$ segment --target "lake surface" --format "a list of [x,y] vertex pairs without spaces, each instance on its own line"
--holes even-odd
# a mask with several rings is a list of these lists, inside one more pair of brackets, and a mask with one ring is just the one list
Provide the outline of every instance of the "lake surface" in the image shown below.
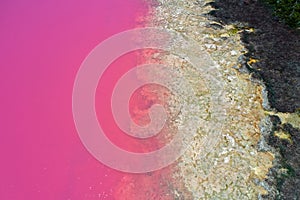
[[[60,199],[142,199],[145,189],[139,192],[131,187],[133,183],[137,187],[149,187],[162,177],[162,172],[150,179],[148,175],[136,175],[119,172],[109,168],[97,161],[83,146],[76,131],[72,114],[72,90],[76,74],[82,62],[92,49],[102,41],[116,33],[142,25],[136,23],[136,18],[147,14],[147,5],[138,0],[84,1],[31,1],[6,1],[1,3],[0,10],[1,41],[0,56],[1,60],[0,75],[1,102],[0,129],[1,138],[0,143],[2,161],[0,168],[1,181],[0,186],[0,199],[33,199],[41,199],[45,200]],[[130,56],[124,62],[131,65]],[[118,144],[118,137],[114,140]],[[164,186],[159,189],[163,192]],[[101,120],[102,115],[97,114]],[[166,173],[164,178],[170,175]]]

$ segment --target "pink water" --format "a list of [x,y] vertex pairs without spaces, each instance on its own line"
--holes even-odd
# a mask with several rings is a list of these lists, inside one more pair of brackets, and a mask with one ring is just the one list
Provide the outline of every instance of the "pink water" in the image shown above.
[[[96,110],[99,122],[104,132],[113,143],[125,150],[133,152],[148,152],[156,150],[162,147],[166,142],[162,139],[163,135],[163,130],[155,136],[147,139],[137,139],[127,134],[120,129],[113,117],[113,114],[111,108],[111,99],[114,88],[120,77],[130,70],[140,65],[142,51],[133,51],[135,52],[128,53],[114,61],[104,73],[99,82],[96,94]],[[141,126],[144,126],[150,123],[150,118],[148,114],[149,108],[156,103],[162,105],[167,102],[163,102],[160,98],[169,91],[168,90],[158,85],[150,84],[146,84],[134,92],[130,99],[130,100],[127,106],[125,100],[122,104],[129,107],[130,114],[133,121]],[[135,76],[131,76],[129,84],[134,84],[140,80]]]
[[136,189],[130,189],[130,183],[134,182],[149,187],[157,177],[161,178],[161,173],[150,181],[142,175],[132,175],[118,172],[105,166],[91,156],[82,144],[75,129],[72,114],[72,89],[74,80],[81,63],[91,50],[103,40],[116,33],[136,26],[135,17],[147,14],[146,5],[139,0],[126,0],[60,1],[18,1],[1,1],[0,6],[0,56],[1,60],[0,75],[0,88],[1,92],[0,105],[0,154],[1,158],[0,173],[0,200],[16,200],[91,199],[142,199],[141,194],[127,194]]

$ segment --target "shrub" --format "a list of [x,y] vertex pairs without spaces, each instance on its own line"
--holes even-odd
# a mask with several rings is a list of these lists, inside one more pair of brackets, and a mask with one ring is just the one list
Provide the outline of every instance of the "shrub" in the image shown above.
[[299,28],[300,26],[300,0],[262,0],[264,1],[271,6],[276,16],[278,16],[280,20],[287,24],[293,28]]

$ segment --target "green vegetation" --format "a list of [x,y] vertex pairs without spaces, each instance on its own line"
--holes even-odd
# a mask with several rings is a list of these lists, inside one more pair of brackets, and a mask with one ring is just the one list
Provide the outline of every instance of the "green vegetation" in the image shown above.
[[262,0],[265,2],[270,5],[274,12],[276,16],[278,16],[283,22],[287,24],[293,28],[299,28],[300,26],[300,0]]

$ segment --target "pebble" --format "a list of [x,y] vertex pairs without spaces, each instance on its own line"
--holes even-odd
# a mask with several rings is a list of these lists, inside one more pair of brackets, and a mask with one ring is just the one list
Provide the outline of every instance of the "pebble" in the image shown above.
[[231,56],[236,56],[237,54],[237,52],[233,50],[230,52]]

